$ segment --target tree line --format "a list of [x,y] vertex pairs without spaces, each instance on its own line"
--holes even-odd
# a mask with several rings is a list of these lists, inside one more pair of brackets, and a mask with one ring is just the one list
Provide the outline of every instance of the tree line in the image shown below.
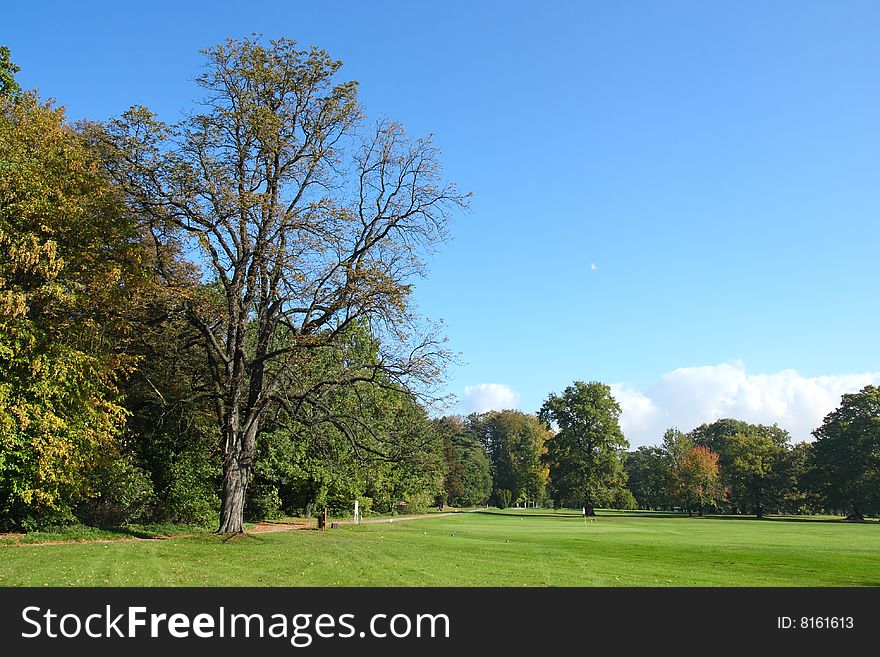
[[[704,424],[686,433],[672,427],[666,431],[657,446],[644,446],[631,451],[619,425],[620,408],[605,383],[576,381],[562,392],[549,395],[536,416],[516,411],[492,412],[440,421],[461,445],[471,445],[470,468],[489,473],[469,481],[480,481],[479,494],[463,498],[472,503],[484,498],[501,507],[535,505],[578,508],[590,516],[597,507],[680,511],[701,515],[706,512],[763,515],[770,513],[797,514],[830,513],[857,519],[880,512],[880,388],[869,385],[857,393],[843,394],[840,406],[825,417],[822,425],[813,431],[815,441],[794,443],[785,429],[728,418]],[[447,483],[447,490],[460,489]]]

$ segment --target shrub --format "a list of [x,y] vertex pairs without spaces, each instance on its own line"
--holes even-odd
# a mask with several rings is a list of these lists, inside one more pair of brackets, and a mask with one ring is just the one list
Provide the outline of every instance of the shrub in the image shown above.
[[212,464],[199,456],[183,453],[171,466],[169,470],[170,483],[161,495],[161,504],[163,519],[169,522],[207,526],[217,522],[220,506],[220,500],[215,486],[216,469]]
[[96,474],[96,496],[81,502],[75,513],[78,518],[83,524],[101,526],[118,526],[131,523],[140,523],[148,521],[152,517],[156,500],[151,479],[146,472],[124,457],[111,461]]

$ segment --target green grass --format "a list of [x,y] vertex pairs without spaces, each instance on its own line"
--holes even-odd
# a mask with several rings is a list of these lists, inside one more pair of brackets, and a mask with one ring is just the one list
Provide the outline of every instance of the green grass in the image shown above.
[[49,545],[8,545],[0,548],[0,585],[55,586],[331,586],[335,585],[424,586],[880,586],[880,527],[876,522],[856,524],[833,521],[728,517],[691,518],[660,513],[606,512],[591,522],[571,513],[536,510],[460,514],[410,521],[345,526],[324,532],[304,530],[241,536],[229,540],[209,534],[159,540]]

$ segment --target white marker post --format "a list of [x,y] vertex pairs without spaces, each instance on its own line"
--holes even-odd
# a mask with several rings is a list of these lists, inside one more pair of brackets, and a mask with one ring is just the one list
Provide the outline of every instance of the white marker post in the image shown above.
[[354,506],[354,523],[355,525],[359,524],[360,515],[359,512],[359,501],[355,499]]

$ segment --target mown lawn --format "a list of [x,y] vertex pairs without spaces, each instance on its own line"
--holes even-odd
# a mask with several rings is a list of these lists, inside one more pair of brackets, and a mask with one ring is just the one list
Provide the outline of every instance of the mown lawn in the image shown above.
[[306,530],[240,536],[226,540],[208,533],[159,540],[49,545],[5,545],[0,548],[0,586],[599,586],[880,586],[880,527],[876,522],[857,524],[811,519],[695,518],[657,513],[605,512],[591,522],[569,512],[511,510],[462,514],[418,520],[347,526],[322,532]]

